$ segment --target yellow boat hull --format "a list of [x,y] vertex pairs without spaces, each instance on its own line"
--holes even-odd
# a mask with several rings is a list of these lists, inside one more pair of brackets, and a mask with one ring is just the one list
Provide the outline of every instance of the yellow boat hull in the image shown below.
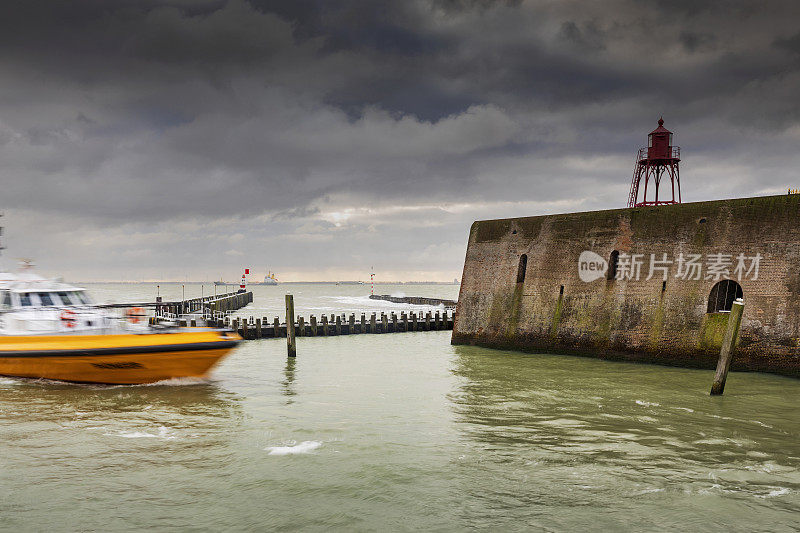
[[196,331],[156,334],[21,336],[0,337],[0,375],[88,383],[119,384],[145,384],[173,378],[194,377],[203,377],[242,340],[237,334],[204,329]]

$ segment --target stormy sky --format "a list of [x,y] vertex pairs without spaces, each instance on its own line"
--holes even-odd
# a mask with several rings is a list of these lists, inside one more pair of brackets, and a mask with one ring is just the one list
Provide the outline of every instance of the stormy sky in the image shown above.
[[366,279],[371,265],[382,280],[450,280],[460,276],[469,228],[472,220],[625,206],[636,152],[661,114],[682,150],[683,201],[784,193],[788,187],[800,188],[800,6],[794,1],[605,0],[601,2],[452,0],[352,1],[308,0],[36,1],[5,1],[0,22],[0,169],[6,268],[22,257],[33,259],[43,273],[75,279],[234,279],[242,267],[276,271],[283,280]]

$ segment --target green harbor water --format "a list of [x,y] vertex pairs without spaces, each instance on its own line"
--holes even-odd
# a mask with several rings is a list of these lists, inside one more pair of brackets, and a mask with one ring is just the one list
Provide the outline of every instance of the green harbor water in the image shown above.
[[[298,359],[287,360],[285,341],[268,339],[244,343],[203,382],[185,380],[145,386],[102,387],[0,378],[0,530],[9,531],[211,530],[215,531],[564,530],[629,530],[796,531],[800,526],[800,415],[795,407],[800,381],[770,375],[732,373],[723,398],[708,397],[713,372],[610,362],[575,357],[507,352],[449,345],[450,332],[298,338]],[[301,286],[257,287],[255,303],[239,314],[277,315],[285,292],[293,291],[301,314],[382,309],[362,296],[370,287]],[[134,299],[151,292],[152,287],[103,285],[88,288],[101,298]],[[404,286],[390,289],[416,295],[453,297],[457,286]]]

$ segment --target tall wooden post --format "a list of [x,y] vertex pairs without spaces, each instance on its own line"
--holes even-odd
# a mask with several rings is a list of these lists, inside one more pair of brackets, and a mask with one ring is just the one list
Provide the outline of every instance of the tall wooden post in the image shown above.
[[710,394],[713,395],[722,395],[724,390],[726,381],[737,339],[743,313],[744,301],[740,298],[733,302],[725,334],[723,340],[717,367]]
[[381,333],[387,333],[388,331],[388,318],[386,314],[382,312],[381,316],[381,320],[382,328]]
[[370,319],[370,333],[374,334],[377,333],[376,328],[376,314],[372,312]]
[[355,333],[355,315],[351,313],[349,317],[348,326],[349,326],[348,333],[349,334],[351,335]]
[[342,334],[341,322],[341,318],[338,314],[335,318],[335,328],[336,334],[337,336]]
[[289,294],[285,295],[286,313],[287,341],[287,353],[289,357],[296,357],[296,345],[294,321],[294,307],[293,296]]
[[321,335],[323,336],[327,336],[328,334],[328,318],[325,314],[321,314]]
[[310,335],[313,336],[317,336],[318,331],[317,327],[317,323],[315,315],[311,314],[313,315],[310,315]]

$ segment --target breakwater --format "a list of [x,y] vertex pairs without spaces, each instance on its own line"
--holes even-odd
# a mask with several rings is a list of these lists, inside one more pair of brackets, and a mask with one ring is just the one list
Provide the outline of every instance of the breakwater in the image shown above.
[[388,301],[394,303],[417,305],[436,306],[444,305],[447,308],[456,308],[457,302],[453,300],[435,298],[419,297],[396,297],[388,295],[376,295],[372,294],[369,298],[373,300],[377,300]]
[[[443,330],[453,330],[454,313],[444,310],[443,312],[409,313],[372,314],[368,317],[363,312],[357,320],[356,313],[329,315],[322,315],[319,319],[312,314],[307,321],[304,316],[297,316],[294,324],[296,337],[316,337],[364,334],[400,333]],[[233,318],[225,317],[221,319],[208,321],[210,326],[229,328],[237,332],[245,339],[250,340],[264,338],[285,338],[287,333],[287,324],[275,316],[270,322],[269,317]]]

